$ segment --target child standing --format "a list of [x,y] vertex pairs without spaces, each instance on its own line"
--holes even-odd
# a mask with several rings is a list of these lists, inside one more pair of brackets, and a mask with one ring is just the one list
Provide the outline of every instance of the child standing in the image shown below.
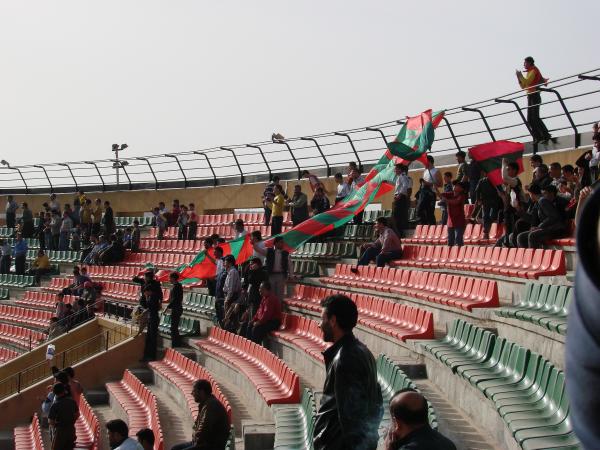
[[447,224],[448,228],[448,246],[463,246],[463,235],[466,224],[466,220],[464,212],[464,205],[467,200],[467,195],[466,193],[468,189],[465,185],[457,180],[452,181],[454,191],[441,193],[440,196],[445,199],[448,211],[448,220]]

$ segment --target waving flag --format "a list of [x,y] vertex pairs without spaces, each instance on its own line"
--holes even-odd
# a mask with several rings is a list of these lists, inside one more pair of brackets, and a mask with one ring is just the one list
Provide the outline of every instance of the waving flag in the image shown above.
[[523,172],[522,158],[524,149],[524,144],[516,142],[506,141],[496,141],[471,147],[469,150],[470,157],[479,163],[480,167],[485,171],[489,180],[495,186],[503,185],[502,168],[502,159],[509,161],[513,161],[519,163],[519,173]]

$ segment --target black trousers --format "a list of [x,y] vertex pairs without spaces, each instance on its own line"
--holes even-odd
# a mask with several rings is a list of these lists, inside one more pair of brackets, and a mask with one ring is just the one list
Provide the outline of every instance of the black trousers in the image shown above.
[[13,228],[15,227],[16,217],[16,213],[12,212],[13,213],[7,212],[6,215],[6,227],[9,228]]
[[268,208],[265,207],[264,210],[264,224],[265,226],[269,226],[272,213],[272,210]]
[[190,240],[196,240],[197,228],[198,228],[197,223],[198,222],[191,222],[188,224],[187,235],[187,239]]
[[275,236],[279,234],[281,234],[282,230],[283,222],[283,216],[273,216],[271,219],[271,236]]
[[2,256],[0,259],[0,273],[5,274],[11,273],[10,272],[11,261],[11,257],[12,256],[8,255],[6,256]]
[[182,314],[182,310],[173,310],[171,314],[171,322],[170,326],[171,342],[172,347],[176,347],[181,346],[181,337],[179,333],[179,327],[181,319]]
[[15,259],[15,273],[18,274],[23,275],[25,272],[26,254],[21,254],[23,255],[16,256]]
[[250,329],[249,334],[251,340],[256,343],[261,344],[264,339],[269,333],[278,329],[281,324],[281,320],[273,320],[261,325],[255,325]]
[[144,352],[144,358],[150,360],[155,360],[157,355],[158,335],[159,318],[158,315],[150,315],[148,321],[148,325],[146,333]]
[[354,224],[362,224],[363,220],[364,212],[364,210],[354,216],[353,221]]
[[408,229],[408,224],[409,204],[410,206],[409,198],[405,195],[400,195],[399,198],[394,200],[393,203],[392,218],[393,216],[393,225],[398,236],[400,237],[404,237],[404,230]]
[[540,112],[541,96],[539,92],[528,94],[528,105],[527,120],[531,130],[534,139],[540,141],[547,140],[551,138],[550,134],[540,117]]

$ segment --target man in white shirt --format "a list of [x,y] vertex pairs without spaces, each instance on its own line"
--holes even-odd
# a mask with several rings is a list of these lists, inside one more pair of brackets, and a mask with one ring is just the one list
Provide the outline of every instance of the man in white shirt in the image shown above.
[[272,248],[267,249],[266,258],[266,267],[273,294],[274,293],[280,300],[284,299],[286,282],[288,279],[293,277],[293,266],[290,253],[284,249],[284,242],[282,237],[278,236],[274,240],[274,244]]
[[267,253],[267,250],[260,231],[256,230],[250,234],[250,240],[253,246],[253,258],[259,258],[263,264]]
[[248,232],[244,227],[244,222],[242,219],[238,219],[232,224],[234,228],[234,239],[237,239],[246,235]]
[[[351,170],[349,178],[350,186],[352,191],[357,191],[364,183],[365,177],[361,175],[357,168]],[[356,224],[361,224],[363,220],[364,210],[354,216],[353,223]]]
[[393,221],[393,227],[398,235],[399,236],[404,236],[404,230],[408,228],[408,216],[410,205],[410,199],[412,192],[413,181],[408,175],[408,166],[401,164],[396,164],[395,169],[396,177],[394,194],[393,209],[392,213]]
[[[388,225],[386,217],[379,217],[376,222],[375,227],[379,235],[374,242],[361,246],[362,253],[357,265],[367,265],[374,259],[378,267],[384,267],[386,263],[393,260],[402,258],[402,251],[401,240],[396,234]],[[357,269],[353,268],[352,271],[357,273]]]
[[343,179],[342,173],[336,173],[334,177],[337,184],[336,193],[335,204],[341,202],[351,191],[350,185]]

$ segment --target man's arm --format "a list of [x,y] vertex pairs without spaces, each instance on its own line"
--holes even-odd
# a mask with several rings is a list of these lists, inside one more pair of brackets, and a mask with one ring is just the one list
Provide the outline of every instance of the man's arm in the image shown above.
[[504,183],[508,184],[511,187],[516,187],[518,183],[517,184],[517,179],[509,176],[507,170],[508,172],[508,167],[506,159],[502,158],[502,175]]

